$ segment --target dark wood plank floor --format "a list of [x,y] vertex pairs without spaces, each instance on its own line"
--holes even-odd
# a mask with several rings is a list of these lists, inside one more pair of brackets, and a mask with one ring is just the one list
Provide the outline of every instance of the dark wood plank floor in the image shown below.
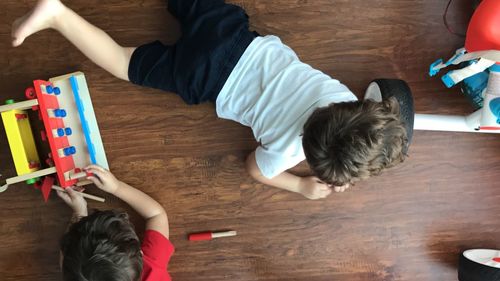
[[[0,15],[0,99],[23,99],[23,90],[35,78],[47,78],[77,70],[85,71],[91,90],[95,109],[111,168],[118,177],[150,194],[166,207],[171,221],[171,239],[178,248],[169,268],[174,280],[383,280],[455,280],[458,252],[469,247],[500,248],[500,186],[498,182],[500,166],[500,136],[456,133],[416,132],[408,161],[383,175],[358,184],[348,192],[333,195],[322,201],[309,201],[300,196],[256,183],[245,173],[243,160],[257,146],[249,129],[229,121],[216,119],[213,104],[186,107],[177,96],[138,87],[116,79],[91,63],[56,32],[44,31],[28,39],[21,48],[10,48],[10,23],[27,11],[34,1],[3,0]],[[246,8],[253,28],[263,34],[275,34],[294,49],[304,61],[341,80],[360,97],[370,80],[381,77],[396,77],[406,80],[413,90],[417,110],[422,113],[465,114],[472,110],[457,89],[448,90],[435,78],[426,77],[428,65],[437,58],[446,57],[463,44],[462,39],[448,33],[442,23],[442,15],[447,1],[423,0],[372,1],[358,0],[242,0],[234,2]],[[2,280],[59,280],[58,253],[58,238],[64,231],[70,212],[62,202],[54,197],[45,205],[37,192],[21,184],[0,195],[0,275]],[[121,43],[133,46],[156,39],[172,44],[179,35],[179,25],[166,10],[164,1],[76,0],[66,2],[87,19],[107,31]],[[203,243],[189,243],[185,236],[192,231],[235,229],[240,236]],[[464,32],[470,12],[470,0],[456,0],[450,10],[450,22],[458,32]],[[5,135],[0,133],[0,179],[15,175]],[[105,205],[90,203],[91,208],[125,208],[123,203],[110,197]],[[140,231],[143,226],[133,212],[132,218]],[[308,172],[304,164],[296,171]]]

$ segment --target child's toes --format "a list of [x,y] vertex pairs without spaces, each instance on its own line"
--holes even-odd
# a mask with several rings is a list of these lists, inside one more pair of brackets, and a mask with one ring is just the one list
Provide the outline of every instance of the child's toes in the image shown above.
[[25,36],[22,35],[23,31],[22,33],[21,25],[24,23],[25,19],[26,16],[16,19],[12,25],[12,30],[11,34],[12,38],[12,45],[15,47],[20,45],[23,43]]
[[60,1],[54,0],[43,0],[38,2],[34,9],[22,17],[15,20],[12,26],[12,30],[11,35],[13,39],[12,43],[14,47],[22,44],[25,39],[32,34],[44,29],[51,27],[51,23],[64,9],[64,7]]

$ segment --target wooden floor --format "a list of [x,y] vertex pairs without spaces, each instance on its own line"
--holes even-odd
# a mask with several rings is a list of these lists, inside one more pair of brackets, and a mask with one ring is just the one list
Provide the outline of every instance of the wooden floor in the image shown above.
[[[161,202],[167,210],[171,221],[171,239],[177,248],[169,268],[174,280],[360,280],[381,281],[456,280],[456,266],[459,252],[468,248],[500,248],[500,182],[500,135],[427,132],[416,132],[408,161],[380,176],[358,184],[348,192],[333,195],[322,201],[309,201],[300,196],[256,183],[244,170],[244,159],[257,145],[249,128],[216,117],[213,104],[187,106],[175,95],[138,87],[116,79],[90,62],[56,32],[44,31],[28,39],[21,48],[10,48],[10,23],[29,9],[34,1],[3,0],[0,15],[0,99],[23,99],[23,90],[33,79],[50,77],[78,70],[86,73],[110,166],[119,178],[143,190]],[[413,91],[417,111],[421,113],[468,114],[472,110],[457,88],[447,91],[439,80],[427,76],[428,65],[436,59],[449,56],[463,44],[463,39],[448,33],[442,22],[442,15],[447,1],[423,0],[300,0],[243,0],[234,2],[246,8],[253,28],[262,34],[275,34],[296,51],[302,60],[344,82],[360,97],[370,80],[381,77],[406,79]],[[58,239],[65,229],[71,211],[54,195],[47,204],[42,202],[41,195],[30,187],[20,184],[0,194],[0,275],[2,280],[58,280],[60,275],[58,263]],[[166,10],[164,1],[77,0],[66,3],[93,23],[107,31],[120,43],[132,46],[158,39],[171,44],[179,35],[179,25]],[[237,237],[198,243],[187,242],[186,235],[192,231],[235,229],[240,233]],[[467,0],[455,0],[450,9],[450,23],[459,33],[464,31],[471,9]],[[5,135],[0,132],[0,180],[15,175]],[[108,196],[107,204],[90,203],[91,208],[126,208],[122,202]],[[137,216],[131,213],[139,231],[144,228]],[[296,171],[307,172],[305,164]]]

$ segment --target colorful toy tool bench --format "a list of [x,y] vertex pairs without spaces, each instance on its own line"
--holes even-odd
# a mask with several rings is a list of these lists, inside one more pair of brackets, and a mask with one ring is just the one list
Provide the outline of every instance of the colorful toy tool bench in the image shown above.
[[[6,101],[6,105],[0,106],[0,110],[16,171],[18,176],[6,180],[6,184],[0,187],[0,192],[5,191],[9,185],[25,181],[29,184],[33,184],[42,191],[43,197],[47,200],[55,180],[50,175],[56,174],[59,185],[64,188],[74,185],[84,185],[90,183],[85,180],[87,174],[81,170],[91,164],[97,164],[108,169],[108,165],[84,74],[80,72],[73,73],[49,79],[49,81],[35,80],[32,87],[26,88],[25,95],[28,100],[16,103],[13,99]],[[44,165],[40,161],[29,120],[27,110],[37,111],[39,119],[43,122],[44,130],[40,132],[42,141],[48,142],[50,153],[46,156]],[[42,169],[43,165],[49,168]]]

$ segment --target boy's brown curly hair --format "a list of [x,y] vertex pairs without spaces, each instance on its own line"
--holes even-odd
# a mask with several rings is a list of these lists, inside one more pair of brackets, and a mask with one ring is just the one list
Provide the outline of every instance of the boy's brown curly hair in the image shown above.
[[139,239],[136,234],[133,226],[129,220],[126,213],[114,211],[95,211],[94,213],[71,225],[67,233],[61,238],[60,245],[63,258],[62,266],[63,280],[80,281],[110,281],[114,280],[129,281],[135,281],[140,280],[143,263]]
[[406,156],[404,151],[408,143],[407,133],[404,124],[400,118],[399,105],[395,97],[379,102],[368,100],[339,103],[335,103],[323,108],[319,108],[310,116],[305,124],[302,142],[305,155],[310,167],[317,177],[326,183],[339,186],[365,179],[399,163],[403,162]]

